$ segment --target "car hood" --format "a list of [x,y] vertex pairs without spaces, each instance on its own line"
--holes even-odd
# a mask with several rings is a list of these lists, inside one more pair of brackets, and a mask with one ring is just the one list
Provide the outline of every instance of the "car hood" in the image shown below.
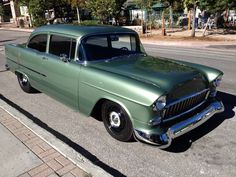
[[[98,62],[92,63],[91,66],[96,68],[128,77],[150,84],[154,85],[159,88],[167,92],[169,92],[174,89],[179,88],[184,88],[184,94],[201,90],[205,88],[207,83],[203,75],[200,71],[184,64],[178,63],[168,59],[158,58],[149,56],[139,55],[133,55],[129,56],[125,56],[114,59]],[[186,86],[187,83],[188,89]]]

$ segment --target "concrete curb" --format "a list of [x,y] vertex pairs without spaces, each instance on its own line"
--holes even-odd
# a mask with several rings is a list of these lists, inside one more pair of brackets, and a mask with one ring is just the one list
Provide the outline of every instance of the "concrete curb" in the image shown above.
[[95,177],[110,177],[112,176],[99,167],[93,164],[87,159],[84,156],[77,152],[73,149],[50,133],[46,131],[42,128],[35,124],[29,119],[24,115],[14,108],[7,104],[7,103],[0,99],[0,107],[13,117],[19,121],[38,136],[46,142],[63,155],[74,163],[79,167],[86,172],[91,174]]

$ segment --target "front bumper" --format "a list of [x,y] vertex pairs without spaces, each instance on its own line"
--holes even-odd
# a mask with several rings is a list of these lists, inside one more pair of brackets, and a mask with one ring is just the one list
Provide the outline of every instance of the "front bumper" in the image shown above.
[[194,129],[199,126],[205,122],[214,115],[214,114],[219,113],[224,111],[224,107],[222,102],[220,101],[214,100],[216,101],[211,102],[208,107],[207,107],[203,110],[190,118],[175,124],[169,127],[168,130],[160,135],[145,133],[144,131],[136,130],[134,132],[137,139],[146,142],[150,144],[156,145],[163,149],[168,147],[171,145],[172,139],[173,139],[182,135]]

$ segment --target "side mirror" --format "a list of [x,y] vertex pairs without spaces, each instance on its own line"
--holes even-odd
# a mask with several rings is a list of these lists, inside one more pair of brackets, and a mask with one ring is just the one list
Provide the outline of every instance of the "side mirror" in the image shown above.
[[69,60],[68,56],[65,54],[60,54],[60,60],[64,62],[68,62]]

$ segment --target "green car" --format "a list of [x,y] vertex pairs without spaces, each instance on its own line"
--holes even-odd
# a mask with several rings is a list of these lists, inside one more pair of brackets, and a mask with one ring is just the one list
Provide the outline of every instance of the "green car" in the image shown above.
[[216,98],[217,87],[220,84],[223,73],[216,69],[197,64],[162,58],[155,58],[146,54],[137,33],[130,29],[113,27],[92,27],[64,25],[48,25],[36,29],[30,36],[27,44],[10,45],[6,45],[6,53],[7,65],[11,71],[15,73],[22,89],[28,93],[38,91],[42,92],[75,109],[88,116],[103,120],[106,129],[111,136],[120,141],[128,141],[134,137],[140,141],[159,146],[161,148],[165,148],[170,146],[173,139],[182,135],[188,132],[202,124],[215,114],[223,111],[224,107],[221,101]]

